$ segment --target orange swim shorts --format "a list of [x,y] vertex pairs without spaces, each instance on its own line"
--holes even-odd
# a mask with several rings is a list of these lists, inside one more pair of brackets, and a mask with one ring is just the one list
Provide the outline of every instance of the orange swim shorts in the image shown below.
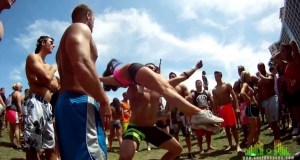
[[235,126],[237,124],[236,117],[233,107],[231,103],[228,103],[228,104],[221,106],[220,105],[218,109],[219,117],[220,117],[224,119],[224,121],[225,122],[221,123],[221,127],[225,127],[230,126],[228,127]]

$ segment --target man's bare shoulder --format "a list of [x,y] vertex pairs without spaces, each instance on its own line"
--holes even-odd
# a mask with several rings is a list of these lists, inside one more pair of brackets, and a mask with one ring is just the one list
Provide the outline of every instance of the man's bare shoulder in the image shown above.
[[178,85],[181,89],[187,89],[187,86],[185,84],[181,83]]
[[207,90],[204,90],[204,94],[205,93],[208,95],[212,94]]
[[37,55],[34,53],[30,53],[27,57],[27,59],[34,59]]
[[224,83],[226,87],[228,90],[232,90],[233,88],[231,84],[229,83]]
[[89,34],[87,33],[91,34],[91,30],[90,29],[86,24],[80,23],[75,23],[71,24],[67,29],[66,32],[70,34],[71,33],[84,33]]
[[34,53],[30,53],[27,57],[26,62],[26,67],[28,65],[32,65],[34,63],[39,62],[39,56],[38,55]]
[[217,86],[215,86],[212,90],[212,92],[214,95],[217,89]]

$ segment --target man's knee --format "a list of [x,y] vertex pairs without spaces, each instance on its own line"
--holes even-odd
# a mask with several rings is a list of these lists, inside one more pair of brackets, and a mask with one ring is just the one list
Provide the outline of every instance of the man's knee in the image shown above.
[[38,153],[36,149],[30,148],[28,149],[26,149],[26,160],[38,160],[39,158],[38,157]]
[[119,160],[132,160],[134,156],[135,152],[136,149],[134,147],[130,146],[125,147],[121,145],[119,157]]
[[119,159],[122,160],[129,160],[133,159],[134,153],[135,155],[135,151],[138,147],[138,143],[137,145],[135,141],[134,143],[132,140],[125,139],[125,141],[124,139],[121,145]]
[[120,160],[132,160],[134,155],[134,151],[133,153],[131,152],[120,152],[119,159]]

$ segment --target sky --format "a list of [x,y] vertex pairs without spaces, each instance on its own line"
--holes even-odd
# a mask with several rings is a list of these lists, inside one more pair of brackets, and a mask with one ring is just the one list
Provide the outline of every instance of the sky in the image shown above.
[[[262,62],[267,64],[271,56],[268,47],[273,43],[279,40],[281,28],[281,22],[279,18],[279,9],[284,6],[284,0],[154,0],[149,1],[133,0],[47,0],[17,0],[11,9],[5,10],[0,14],[0,18],[3,22],[5,33],[0,45],[0,52],[1,56],[0,63],[0,86],[6,88],[6,96],[12,92],[11,86],[18,81],[23,85],[23,89],[28,88],[27,79],[25,75],[25,61],[27,56],[35,50],[37,39],[43,35],[48,35],[54,38],[55,48],[51,55],[46,56],[46,62],[52,65],[56,65],[55,58],[56,50],[63,32],[71,23],[71,13],[77,5],[83,3],[88,5],[95,11],[95,22],[93,37],[96,43],[99,55],[96,65],[98,75],[102,74],[108,61],[112,58],[116,58],[125,63],[137,62],[142,63],[152,62],[158,64],[162,58],[162,75],[167,79],[170,72],[180,73],[194,67],[198,60],[203,60],[203,67],[187,80],[183,82],[190,90],[195,88],[194,81],[201,78],[201,71],[206,70],[210,91],[216,84],[213,73],[217,70],[223,73],[223,81],[233,84],[239,77],[237,70],[237,65],[243,65],[253,76],[257,71],[257,63]],[[107,92],[108,98],[122,98],[121,94],[127,89],[120,89],[116,92]]]

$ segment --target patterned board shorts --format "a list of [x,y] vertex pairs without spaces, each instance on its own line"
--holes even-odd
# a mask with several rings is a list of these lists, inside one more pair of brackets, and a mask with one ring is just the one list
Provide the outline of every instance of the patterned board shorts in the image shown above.
[[25,102],[24,111],[23,109],[24,123],[24,132],[25,144],[25,148],[32,149],[53,149],[55,145],[54,136],[54,130],[52,118],[52,107],[50,103],[46,101],[40,96],[34,94],[30,94],[29,96],[30,98]]

